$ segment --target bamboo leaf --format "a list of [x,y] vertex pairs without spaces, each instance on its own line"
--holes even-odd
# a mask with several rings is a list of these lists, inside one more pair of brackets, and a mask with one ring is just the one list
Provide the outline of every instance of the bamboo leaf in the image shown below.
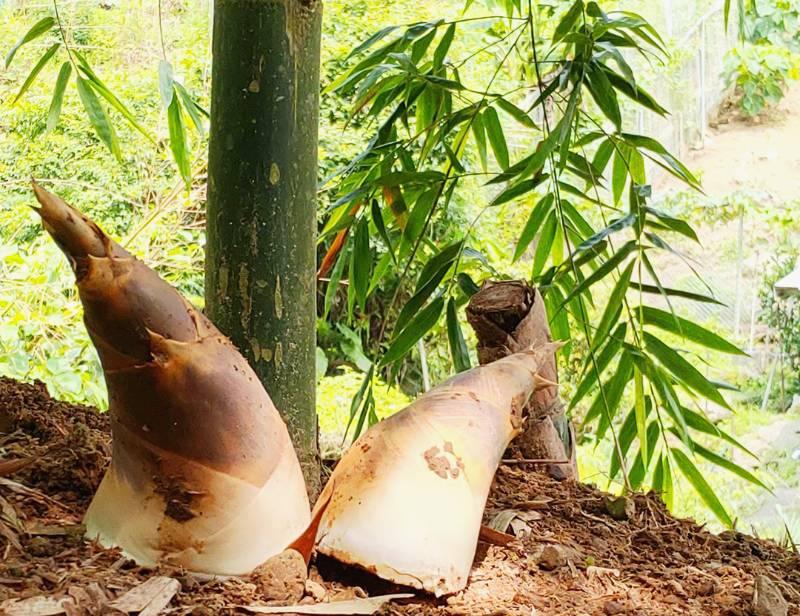
[[481,163],[481,167],[485,173],[488,168],[488,162],[486,138],[486,134],[484,122],[481,114],[476,114],[473,120],[471,127]]
[[427,284],[433,279],[441,280],[446,272],[451,266],[460,253],[464,243],[463,239],[451,244],[444,248],[432,257],[424,266],[419,276],[416,286],[415,291],[417,291]]
[[597,348],[614,326],[617,321],[622,309],[622,304],[629,286],[630,280],[636,261],[632,260],[625,269],[617,281],[609,297],[606,307],[595,332],[592,338],[592,344],[593,348]]
[[663,478],[661,484],[661,492],[662,498],[669,509],[672,509],[674,502],[674,489],[670,462],[667,451],[662,454],[661,460],[663,458]]
[[644,136],[627,133],[623,133],[623,137],[626,141],[635,146],[649,151],[657,155],[665,162],[670,173],[683,180],[695,187],[701,186],[698,179],[689,171],[687,167],[676,158],[661,144],[656,140],[652,138]]
[[699,239],[692,227],[684,220],[672,217],[656,209],[646,206],[645,211],[656,216],[661,224],[667,228],[683,235],[699,243]]
[[66,88],[68,84],[71,75],[72,67],[70,61],[66,61],[62,64],[57,77],[53,95],[48,113],[46,128],[47,131],[51,131],[56,127],[61,111]]
[[173,71],[171,64],[163,59],[159,63],[159,67],[158,71],[159,77],[159,91],[164,109],[169,109],[175,94]]
[[697,492],[701,498],[720,521],[729,528],[733,526],[733,522],[715,493],[703,476],[690,459],[680,449],[674,448],[670,448],[672,457],[680,470]]
[[636,242],[631,240],[619,249],[602,265],[589,276],[580,282],[570,293],[567,297],[566,303],[589,289],[594,284],[606,276],[626,259],[636,247]]
[[729,443],[752,457],[757,460],[757,456],[740,442],[734,438],[729,434],[717,426],[704,416],[682,405],[683,416],[687,425],[691,428],[698,431],[721,439]]
[[448,338],[453,362],[453,366],[456,372],[461,372],[471,368],[471,364],[469,354],[457,315],[455,302],[452,297],[448,302],[446,312]]
[[184,87],[176,81],[173,81],[174,88],[181,100],[182,105],[196,129],[201,136],[205,136],[205,130],[204,121],[202,115],[208,117],[208,113],[195,101]]
[[587,73],[587,78],[584,82],[584,86],[587,88],[600,109],[607,118],[611,120],[617,130],[621,130],[622,118],[619,103],[614,89],[605,73],[593,64],[590,64]]
[[523,110],[503,97],[499,97],[495,102],[497,106],[522,125],[527,128],[536,129],[537,127],[532,118]]
[[642,457],[645,462],[649,461],[649,454],[647,434],[647,419],[644,390],[644,381],[642,373],[637,366],[634,366],[634,405],[637,433],[642,453]]
[[[371,390],[374,371],[374,367],[372,364],[365,374],[360,387],[356,394],[353,398],[351,402],[349,418],[344,432],[343,443],[347,435],[353,421],[361,408],[363,407],[367,390]],[[357,429],[355,433],[359,433]]]
[[388,249],[392,259],[396,260],[394,248],[387,231],[380,206],[374,198],[371,202],[371,214],[373,222],[375,225],[378,232]]
[[351,255],[351,283],[353,286],[356,298],[361,308],[362,312],[366,312],[366,303],[371,267],[371,256],[369,242],[369,236],[368,221],[366,217],[362,217],[357,225],[354,238],[353,249]]
[[414,318],[393,340],[380,362],[381,368],[402,358],[437,322],[444,306],[444,301],[443,297],[438,297],[417,314]]
[[338,259],[331,272],[330,280],[325,291],[323,315],[323,320],[327,320],[334,299],[338,290],[343,273],[344,267],[347,262],[347,258],[349,246],[349,238],[343,246]]
[[351,50],[346,59],[350,59],[368,49],[381,40],[399,28],[401,26],[388,26],[378,31],[373,34],[363,42],[353,49]]
[[89,84],[85,79],[78,75],[76,83],[79,95],[90,122],[101,140],[108,148],[118,161],[122,159],[120,148],[117,136],[109,120],[107,113]]
[[[617,370],[605,385],[601,387],[583,421],[583,426],[587,425],[599,417],[601,418],[606,430],[611,424],[622,399],[625,388],[630,379],[633,363],[629,354],[623,353],[619,362]],[[598,426],[597,435],[597,440],[601,439],[603,430]]]
[[662,116],[668,115],[667,110],[660,105],[650,94],[638,86],[633,86],[629,83],[624,78],[608,68],[604,68],[603,71],[614,88],[639,104]]
[[434,52],[433,61],[434,70],[440,68],[443,64],[453,40],[455,32],[456,25],[455,23],[451,23],[446,30]]
[[12,100],[12,105],[16,103],[32,85],[38,75],[58,50],[60,47],[60,41],[47,49],[33,68],[24,82],[15,98]]
[[733,462],[733,461],[719,455],[695,442],[694,445],[694,452],[698,455],[704,458],[715,465],[728,471],[738,476],[751,484],[756,485],[770,492],[770,488],[757,477],[749,471]]
[[609,338],[598,354],[597,351],[590,351],[595,355],[586,358],[583,373],[583,377],[575,391],[569,405],[569,409],[574,408],[577,403],[584,398],[587,393],[594,387],[612,360],[618,353],[624,341],[627,329],[627,322],[622,322],[617,327]]
[[552,207],[554,200],[554,194],[548,193],[540,199],[531,211],[531,213],[521,233],[516,246],[512,262],[516,262],[525,252],[539,230],[548,214],[552,211]]
[[708,348],[726,353],[747,356],[745,352],[725,339],[693,322],[657,308],[648,306],[643,306],[635,311],[638,318],[642,318],[643,324],[653,325],[661,329],[678,335]]
[[107,87],[94,72],[88,63],[79,52],[73,50],[73,54],[79,59],[79,69],[84,74],[85,80],[91,84],[92,89],[104,99],[126,119],[128,123],[155,145],[156,141],[152,136],[136,118],[123,102],[112,92]]
[[515,183],[508,187],[499,194],[490,202],[489,206],[496,206],[513,200],[532,191],[541,184],[550,176],[546,174],[540,174],[531,179],[525,180]]
[[631,281],[631,288],[650,294],[666,295],[673,297],[679,297],[703,303],[709,303],[724,306],[725,304],[715,298],[706,295],[694,293],[689,291],[646,284],[643,284],[637,281]]
[[459,287],[467,298],[469,298],[480,290],[478,286],[466,272],[459,272],[456,278]]
[[614,154],[612,169],[612,191],[614,203],[617,204],[620,202],[626,184],[628,172],[626,162],[619,149]]
[[[632,408],[623,422],[618,434],[618,439],[621,456],[625,459],[636,434],[636,425],[635,412]],[[619,457],[615,452],[611,457],[608,476],[610,485],[616,477],[620,469],[620,461]]]
[[49,16],[43,18],[34,24],[11,48],[5,58],[5,68],[8,68],[19,49],[24,45],[43,35],[52,29],[55,24],[55,19]]
[[505,136],[496,111],[493,107],[489,107],[482,114],[484,118],[485,126],[489,142],[498,164],[504,170],[509,167],[509,156]]
[[535,249],[531,275],[534,279],[541,273],[550,255],[556,235],[557,222],[557,216],[555,210],[551,210],[543,226]]
[[567,35],[576,23],[581,15],[583,10],[583,0],[576,0],[570,8],[564,15],[556,27],[552,39],[553,44],[557,43]]
[[404,236],[410,245],[419,237],[425,227],[425,223],[435,204],[439,191],[437,187],[433,187],[418,197],[412,209],[407,221],[404,231]]
[[188,189],[191,185],[192,175],[191,170],[186,133],[179,103],[177,97],[173,96],[168,108],[167,112],[169,135],[170,140],[169,145],[180,174],[184,181]]
[[726,408],[731,408],[713,384],[688,361],[673,349],[651,334],[645,331],[644,336],[647,349],[677,380],[704,397]]
[[618,232],[632,225],[636,219],[636,215],[629,214],[613,221],[606,227],[589,238],[576,247],[576,252],[581,252],[591,248],[605,239],[610,235]]

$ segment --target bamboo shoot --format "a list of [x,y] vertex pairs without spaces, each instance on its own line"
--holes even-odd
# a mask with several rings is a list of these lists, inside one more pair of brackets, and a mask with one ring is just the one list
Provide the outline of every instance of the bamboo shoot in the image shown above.
[[522,411],[534,391],[555,384],[538,376],[539,368],[553,350],[550,344],[539,349],[519,353],[457,375],[431,390],[402,411],[372,427],[352,445],[336,467],[314,511],[324,508],[317,537],[319,551],[343,562],[359,566],[388,580],[432,592],[439,596],[457,591],[466,585],[477,544],[483,511],[493,478],[504,451],[522,426]]
[[309,506],[301,470],[285,425],[251,368],[233,345],[199,312],[153,271],[104,234],[90,219],[34,183],[43,225],[70,260],[75,273],[87,329],[100,357],[108,387],[113,439],[112,461],[85,517],[87,535],[107,546],[118,546],[143,566],[166,561],[203,574],[243,575],[281,551],[309,525]]

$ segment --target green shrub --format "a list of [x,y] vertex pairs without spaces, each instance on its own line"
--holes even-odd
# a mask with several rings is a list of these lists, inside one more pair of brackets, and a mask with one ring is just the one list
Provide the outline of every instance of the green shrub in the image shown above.
[[734,48],[726,54],[723,70],[724,79],[729,86],[735,87],[741,109],[749,118],[761,113],[769,106],[777,104],[783,97],[789,80],[797,79],[800,74],[800,63],[796,54],[786,48],[769,43],[765,44],[745,43]]
[[784,46],[795,51],[800,51],[800,0],[755,0],[752,5],[747,17],[746,30],[747,39],[754,43],[762,44],[766,43],[774,45]]

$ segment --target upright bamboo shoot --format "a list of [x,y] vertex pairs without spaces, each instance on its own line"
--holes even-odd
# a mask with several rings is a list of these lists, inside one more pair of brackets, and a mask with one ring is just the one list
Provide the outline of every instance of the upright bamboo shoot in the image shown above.
[[265,390],[236,348],[199,312],[149,268],[104,234],[93,222],[54,195],[33,184],[44,227],[67,255],[75,273],[87,329],[99,354],[108,387],[113,436],[112,461],[85,517],[87,535],[108,546],[117,545],[142,565],[166,561],[200,573],[231,575],[245,574],[286,547],[309,524],[309,506],[301,470],[285,426]]

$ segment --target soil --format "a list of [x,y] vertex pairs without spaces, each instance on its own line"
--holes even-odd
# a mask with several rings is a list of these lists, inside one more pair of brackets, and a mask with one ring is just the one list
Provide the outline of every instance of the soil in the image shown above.
[[[800,151],[797,147],[797,136],[800,132],[800,83],[794,83],[787,91],[783,100],[774,108],[770,108],[764,115],[749,119],[742,117],[734,103],[730,102],[720,110],[719,116],[709,129],[703,148],[692,152],[683,158],[683,162],[700,177],[705,192],[713,198],[722,199],[736,192],[745,190],[762,195],[776,205],[796,200],[800,194]],[[662,188],[684,188],[679,182],[670,176],[664,175]]]
[[[439,600],[419,594],[413,599],[383,606],[381,614],[434,616],[479,615],[599,615],[632,614],[745,616],[751,614],[800,614],[800,556],[785,548],[735,532],[713,535],[691,521],[672,518],[656,495],[634,495],[622,504],[589,485],[552,480],[523,464],[503,464],[498,471],[485,513],[487,524],[505,510],[515,510],[505,534],[493,530],[481,534],[490,542],[480,541],[468,588],[459,593]],[[203,615],[241,613],[239,606],[264,602],[259,579],[200,580],[182,571],[168,568],[145,569],[128,560],[117,549],[104,549],[82,537],[81,518],[109,460],[110,439],[108,418],[90,408],[53,401],[41,383],[30,385],[0,378],[0,461],[34,458],[32,464],[0,477],[0,600],[36,597],[69,598],[62,612],[32,612],[28,613],[111,614],[109,603],[148,579],[161,589],[178,585],[160,575],[178,581],[180,589],[161,613]],[[344,568],[332,560],[318,559],[311,568],[303,602],[329,601],[407,590],[394,588],[364,572]]]

